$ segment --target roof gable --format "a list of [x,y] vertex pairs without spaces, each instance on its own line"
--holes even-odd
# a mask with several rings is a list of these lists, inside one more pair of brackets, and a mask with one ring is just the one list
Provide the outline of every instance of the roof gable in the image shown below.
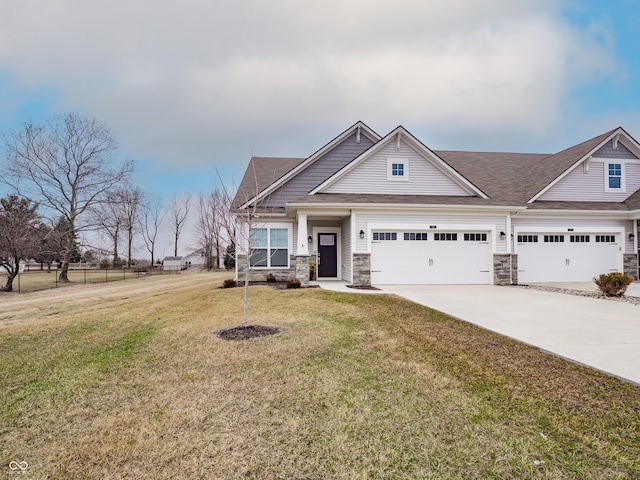
[[[380,193],[465,196],[476,196],[488,198],[483,192],[431,150],[426,147],[401,126],[400,126],[313,190],[310,194],[323,193],[368,193],[372,190]],[[389,177],[388,169],[391,164],[405,161],[408,173],[405,181],[398,181]]]
[[[362,122],[359,121],[326,144],[306,159],[300,160],[288,170],[276,177],[273,173],[274,164],[266,162],[258,162],[250,163],[241,186],[253,188],[253,194],[244,196],[245,200],[236,206],[243,208],[256,202],[262,202],[275,192],[280,191],[264,206],[281,207],[286,200],[292,198],[301,190],[306,193],[355,157],[379,140],[380,136]],[[288,184],[325,157],[331,157],[326,169],[316,168],[300,177],[299,181]],[[352,148],[345,148],[338,152],[342,144],[349,144]],[[264,181],[271,173],[271,180],[268,184]],[[244,188],[244,193],[250,193],[250,189]],[[254,177],[262,181],[255,182]],[[331,156],[332,151],[335,155]]]

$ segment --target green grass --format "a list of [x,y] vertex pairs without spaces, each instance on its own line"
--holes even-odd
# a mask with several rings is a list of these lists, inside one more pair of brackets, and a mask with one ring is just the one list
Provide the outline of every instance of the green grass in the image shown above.
[[336,293],[317,290],[275,291],[265,287],[251,287],[251,322],[284,327],[284,334],[245,342],[224,342],[213,332],[242,323],[242,289],[218,290],[221,277],[201,276],[202,280],[172,294],[172,278],[161,279],[158,290],[131,297],[127,304],[78,307],[76,312],[45,317],[39,322],[0,329],[0,440],[3,466],[13,459],[29,461],[31,478],[417,478],[448,479],[488,478],[601,479],[640,478],[640,388],[394,297]]

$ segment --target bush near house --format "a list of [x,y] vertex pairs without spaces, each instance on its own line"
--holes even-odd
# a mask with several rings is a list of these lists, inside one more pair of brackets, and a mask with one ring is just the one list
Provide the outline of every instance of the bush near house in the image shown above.
[[223,282],[222,288],[234,288],[237,286],[237,282],[236,280],[231,278],[232,279],[225,279]]
[[301,284],[299,280],[298,279],[294,279],[287,282],[287,288],[290,289],[295,289],[300,288]]
[[620,297],[624,294],[629,284],[633,282],[633,277],[627,274],[616,272],[606,274],[602,274],[598,277],[593,279],[599,289],[604,295],[612,297]]

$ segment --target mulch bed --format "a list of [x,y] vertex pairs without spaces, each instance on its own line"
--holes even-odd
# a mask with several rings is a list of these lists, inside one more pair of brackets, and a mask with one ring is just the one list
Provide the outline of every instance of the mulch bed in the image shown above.
[[250,340],[256,338],[271,336],[281,333],[283,329],[279,327],[256,325],[250,325],[246,326],[241,326],[218,331],[216,334],[221,339],[229,341],[239,341]]
[[361,290],[380,290],[380,289],[373,286],[363,286],[347,285],[348,288],[356,289]]

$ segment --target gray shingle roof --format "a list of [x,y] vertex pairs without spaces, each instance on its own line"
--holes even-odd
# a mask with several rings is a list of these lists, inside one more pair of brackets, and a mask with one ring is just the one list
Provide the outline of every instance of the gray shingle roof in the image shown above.
[[278,180],[305,160],[306,159],[299,158],[252,157],[246,170],[243,178],[239,186],[232,204],[234,209],[236,209]]

